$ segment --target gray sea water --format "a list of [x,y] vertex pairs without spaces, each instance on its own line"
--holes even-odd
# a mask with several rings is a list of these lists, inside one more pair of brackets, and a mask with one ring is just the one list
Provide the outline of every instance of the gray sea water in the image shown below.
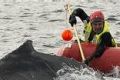
[[[88,15],[89,15],[92,10],[98,9],[102,10],[105,15],[106,21],[107,19],[110,23],[110,31],[114,38],[115,38],[116,42],[120,43],[120,4],[119,6],[120,0],[0,0],[0,54],[0,58],[4,57],[6,54],[14,50],[27,40],[29,39],[33,41],[33,45],[36,50],[47,54],[57,53],[58,49],[64,44],[70,42],[66,42],[61,39],[61,32],[66,28],[70,28],[70,24],[68,24],[66,20],[67,20],[69,15],[66,11],[65,9],[65,5],[69,3],[70,6],[72,10],[79,7],[84,9]],[[68,66],[64,66],[63,69],[59,70],[58,73],[60,75],[57,79],[56,77],[55,80],[119,80],[120,75],[119,74],[119,68],[115,68],[114,72],[115,76],[114,78],[110,77],[102,76],[101,78],[101,74],[99,72],[95,72],[94,70],[85,68],[80,70],[74,69],[73,69]],[[77,28],[79,33],[82,35],[82,33],[81,33],[83,29],[82,25],[83,25],[79,19],[78,21]],[[63,72],[66,71],[66,67],[68,72]]]

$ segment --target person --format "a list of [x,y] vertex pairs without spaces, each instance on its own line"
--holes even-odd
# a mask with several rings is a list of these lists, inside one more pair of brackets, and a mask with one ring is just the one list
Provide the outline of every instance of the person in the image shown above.
[[79,8],[75,9],[72,13],[69,18],[69,23],[71,24],[72,28],[77,22],[76,18],[75,18],[76,16],[80,18],[83,23],[85,24],[84,27],[85,41],[92,42],[96,43],[97,44],[95,52],[93,52],[91,56],[87,58],[84,62],[85,64],[89,65],[89,64],[92,60],[97,58],[101,56],[104,52],[107,47],[115,47],[115,45],[116,45],[114,40],[110,33],[109,28],[109,23],[105,20],[104,15],[100,10],[97,10],[91,13],[90,16],[87,15],[83,9]]

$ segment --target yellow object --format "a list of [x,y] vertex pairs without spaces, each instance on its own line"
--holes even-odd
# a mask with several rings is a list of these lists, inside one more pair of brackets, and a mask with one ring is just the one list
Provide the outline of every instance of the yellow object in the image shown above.
[[[97,43],[98,43],[100,39],[100,37],[103,33],[111,31],[110,30],[109,23],[106,21],[105,20],[104,27],[103,31],[99,34],[96,35],[93,40],[95,40],[92,42]],[[85,39],[87,42],[89,35],[90,37],[91,30],[92,32],[92,27],[90,21],[87,25],[86,23],[85,30]],[[113,45],[117,44],[116,43],[114,39],[112,41]]]

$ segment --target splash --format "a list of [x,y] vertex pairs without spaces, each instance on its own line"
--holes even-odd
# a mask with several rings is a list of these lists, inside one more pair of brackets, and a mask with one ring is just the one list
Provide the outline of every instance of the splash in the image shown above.
[[81,65],[79,68],[73,67],[75,68],[72,68],[66,64],[65,63],[61,66],[63,66],[63,68],[57,71],[57,73],[58,77],[54,78],[54,80],[119,80],[120,78],[120,67],[118,66],[114,67],[114,68],[110,73],[106,74],[102,73],[98,71],[95,71],[91,68],[90,67]]
[[109,73],[105,74],[106,77],[109,77],[120,78],[120,66],[114,66],[113,70]]
[[63,64],[63,68],[57,71],[57,73],[58,77],[54,78],[54,80],[105,80],[102,75],[102,74],[98,72],[93,70],[93,69],[89,67],[85,67],[85,68],[82,66],[81,65],[79,69],[77,68],[72,68],[65,64]]

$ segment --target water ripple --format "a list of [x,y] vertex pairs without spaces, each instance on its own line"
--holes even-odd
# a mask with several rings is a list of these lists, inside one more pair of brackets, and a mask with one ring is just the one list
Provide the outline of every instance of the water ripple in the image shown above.
[[55,21],[63,22],[65,20],[61,19],[53,19],[55,20],[50,20],[47,22],[57,22]]

